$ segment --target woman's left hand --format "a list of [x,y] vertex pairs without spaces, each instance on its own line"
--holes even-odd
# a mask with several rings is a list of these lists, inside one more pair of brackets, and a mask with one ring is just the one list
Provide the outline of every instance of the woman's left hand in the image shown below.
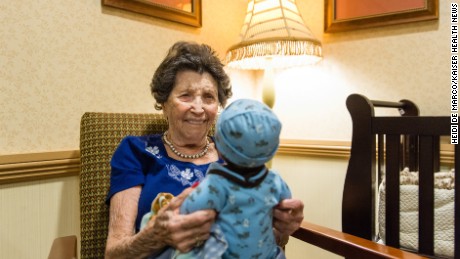
[[300,226],[302,222],[304,217],[303,213],[304,205],[302,201],[297,199],[284,199],[274,208],[273,215],[274,218],[273,225],[278,245],[283,246],[288,242],[289,236],[297,230]]
[[155,236],[161,236],[161,239],[168,245],[175,248],[183,253],[187,252],[206,241],[210,235],[210,230],[215,220],[216,212],[213,210],[201,210],[185,215],[179,213],[179,208],[185,199],[191,192],[194,188],[187,188],[180,194],[173,198],[169,204],[161,209],[155,219],[155,225],[159,225],[155,228],[158,232]]

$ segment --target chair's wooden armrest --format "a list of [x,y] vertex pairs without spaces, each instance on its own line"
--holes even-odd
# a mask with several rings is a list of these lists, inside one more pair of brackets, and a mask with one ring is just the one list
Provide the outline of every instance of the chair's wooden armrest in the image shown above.
[[49,259],[76,259],[77,257],[77,237],[73,235],[72,236],[68,236],[56,238],[53,242],[48,258]]
[[427,258],[415,254],[381,244],[355,236],[304,221],[301,226],[292,236],[298,239],[338,255],[350,258],[407,258],[416,259]]

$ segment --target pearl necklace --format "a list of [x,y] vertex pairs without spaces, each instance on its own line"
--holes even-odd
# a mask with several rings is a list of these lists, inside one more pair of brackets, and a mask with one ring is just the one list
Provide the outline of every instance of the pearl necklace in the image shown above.
[[207,154],[209,147],[210,143],[208,137],[206,139],[206,144],[203,150],[200,152],[196,154],[192,155],[187,155],[180,152],[176,149],[172,143],[172,142],[169,141],[167,137],[168,131],[165,131],[163,135],[163,139],[166,144],[167,144],[173,153],[182,158],[187,159],[193,159],[200,158]]

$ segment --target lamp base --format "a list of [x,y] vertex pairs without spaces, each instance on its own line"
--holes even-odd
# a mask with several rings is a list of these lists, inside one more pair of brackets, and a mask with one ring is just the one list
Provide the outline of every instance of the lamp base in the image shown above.
[[274,75],[273,68],[268,68],[264,70],[264,75],[262,83],[263,85],[263,92],[262,99],[265,104],[271,108],[273,108],[275,101],[275,93],[274,80]]

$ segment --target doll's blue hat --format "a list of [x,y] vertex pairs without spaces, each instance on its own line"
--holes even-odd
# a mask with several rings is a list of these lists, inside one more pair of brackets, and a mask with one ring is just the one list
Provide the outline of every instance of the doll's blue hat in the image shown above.
[[215,143],[218,150],[225,159],[236,165],[244,167],[255,167],[260,166],[269,161],[275,154],[279,145],[279,137],[281,129],[281,123],[272,110],[264,104],[258,101],[247,99],[240,99],[233,102],[222,112],[217,121],[215,133]]

